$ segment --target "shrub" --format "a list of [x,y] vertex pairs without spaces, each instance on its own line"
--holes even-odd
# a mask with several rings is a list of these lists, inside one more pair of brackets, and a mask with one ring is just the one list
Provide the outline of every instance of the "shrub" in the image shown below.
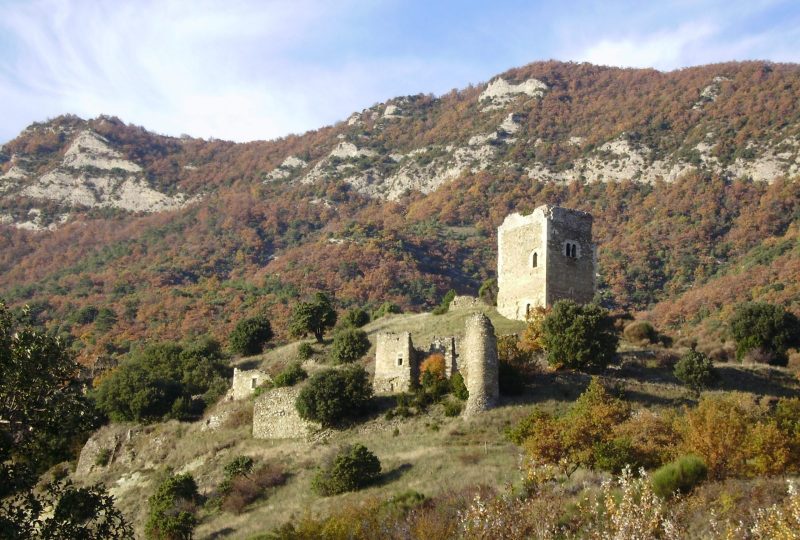
[[757,416],[744,405],[745,396],[730,393],[723,395],[704,395],[696,407],[687,411],[684,418],[683,435],[683,445],[688,451],[701,457],[708,467],[709,476],[714,479],[721,479],[729,475],[742,474],[746,471],[746,455],[744,451],[749,427],[757,422]]
[[163,540],[190,538],[197,523],[195,514],[200,498],[195,481],[189,473],[181,475],[171,475],[161,482],[152,496],[148,499],[149,507],[145,531],[148,538]]
[[478,297],[486,304],[490,306],[496,306],[497,290],[498,292],[497,282],[496,278],[489,278],[482,283],[478,292]]
[[299,362],[292,362],[281,371],[273,380],[273,387],[283,387],[292,386],[303,380],[305,380],[308,376],[307,372],[304,370]]
[[450,382],[451,393],[457,398],[463,401],[464,400],[468,399],[469,393],[467,389],[464,381],[463,376],[460,372],[456,372],[451,375]]
[[570,300],[563,300],[556,303],[542,323],[543,339],[547,354],[548,363],[552,366],[580,369],[604,368],[613,360],[618,342],[618,337],[614,331],[613,322],[605,310],[593,304],[589,304],[582,306]]
[[287,482],[288,476],[281,468],[270,464],[266,464],[254,470],[249,470],[245,473],[238,474],[227,477],[220,489],[225,493],[220,507],[226,511],[239,514],[250,504],[263,496],[267,489],[283,485]]
[[516,428],[510,431],[508,435],[512,440],[523,440],[526,451],[535,462],[558,467],[560,471],[568,477],[580,466],[595,467],[595,449],[598,444],[607,443],[612,440],[614,427],[626,420],[630,414],[630,408],[627,403],[613,396],[605,389],[597,378],[593,378],[586,390],[575,402],[564,416],[555,418],[543,411],[537,409]]
[[444,412],[445,416],[450,417],[456,417],[460,415],[463,408],[463,404],[460,401],[449,399],[444,402]]
[[315,351],[313,347],[307,342],[304,342],[299,345],[297,353],[299,359],[304,360],[310,359],[314,355]]
[[433,315],[440,315],[448,312],[450,304],[456,295],[456,291],[451,288],[445,295],[442,299],[439,306],[438,306],[432,311]]
[[697,392],[710,386],[718,379],[718,374],[714,368],[711,360],[704,354],[694,349],[690,349],[687,353],[682,356],[675,366],[674,371],[674,375],[685,385]]
[[437,380],[445,379],[446,373],[445,359],[443,355],[435,353],[428,356],[420,365],[420,377],[419,382],[424,386],[430,386]]
[[86,306],[78,310],[73,317],[73,321],[78,324],[88,324],[94,322],[99,312],[98,308],[90,305],[91,306]]
[[254,463],[253,457],[241,455],[234,458],[226,464],[223,470],[225,477],[229,479],[241,475],[246,475],[252,471]]
[[374,320],[378,319],[388,314],[397,314],[402,313],[401,307],[396,304],[389,302],[385,302],[373,313],[372,318]]
[[660,498],[667,498],[677,493],[687,493],[707,478],[708,468],[705,463],[700,457],[693,455],[685,455],[655,471],[651,479],[653,490]]
[[104,333],[109,331],[117,322],[117,315],[112,309],[105,307],[99,309],[94,320],[95,328],[98,332]]
[[363,308],[353,308],[346,312],[343,320],[343,324],[354,328],[360,328],[370,322],[370,316]]
[[379,477],[381,470],[380,460],[362,444],[356,444],[341,449],[333,459],[319,467],[312,481],[312,488],[318,495],[329,496],[351,491],[357,491],[375,482]]
[[111,456],[111,451],[107,448],[102,448],[98,453],[95,459],[95,465],[100,466],[105,466],[109,463]]
[[627,466],[633,466],[637,465],[634,449],[630,440],[631,439],[618,437],[607,441],[601,441],[594,444],[593,451],[593,461],[595,469],[602,470],[618,474]]
[[354,328],[344,328],[335,334],[333,341],[331,352],[331,356],[334,362],[338,364],[351,363],[357,360],[366,354],[370,347],[370,343],[367,334],[362,330]]
[[788,362],[787,351],[791,346],[800,345],[800,322],[796,316],[779,306],[763,303],[746,303],[737,307],[729,323],[731,333],[736,343],[736,351],[737,359],[741,360],[749,351],[761,351],[764,358],[771,363],[778,365],[784,365]]
[[650,344],[658,342],[658,333],[651,323],[644,321],[634,321],[624,327],[623,334],[627,341],[634,344]]
[[315,374],[301,391],[296,402],[296,407],[301,417],[307,420],[318,422],[326,427],[339,425],[364,413],[371,402],[372,396],[372,387],[367,373],[362,366],[351,366],[342,370],[331,369]]
[[239,321],[230,336],[229,341],[231,349],[235,353],[247,356],[259,354],[263,351],[264,344],[273,338],[273,334],[269,320],[264,316],[258,316]]
[[[200,414],[220,388],[227,388],[231,371],[222,357],[219,343],[209,338],[187,346],[170,343],[163,343],[150,346],[134,354],[106,377],[101,382],[92,394],[98,407],[114,421],[137,421],[149,422],[169,418],[185,419]],[[199,394],[207,394],[207,401],[203,403],[191,398]]]

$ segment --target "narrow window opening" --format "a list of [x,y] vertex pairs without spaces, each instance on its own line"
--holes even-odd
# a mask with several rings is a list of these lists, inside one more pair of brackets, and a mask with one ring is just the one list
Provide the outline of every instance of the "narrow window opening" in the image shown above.
[[535,268],[538,266],[538,253],[534,252],[533,251],[531,262],[532,267]]
[[257,378],[253,377],[251,381],[251,388],[254,389],[257,387]]
[[402,366],[403,364],[403,358],[402,356],[398,356],[397,360],[397,364],[398,366]]
[[530,315],[531,305],[532,304],[528,304],[530,303],[526,304],[526,318]]
[[577,251],[576,246],[577,245],[573,244],[571,246],[571,257],[573,258],[577,258]]
[[568,241],[565,245],[565,254],[568,258],[570,255],[570,245],[571,245]]

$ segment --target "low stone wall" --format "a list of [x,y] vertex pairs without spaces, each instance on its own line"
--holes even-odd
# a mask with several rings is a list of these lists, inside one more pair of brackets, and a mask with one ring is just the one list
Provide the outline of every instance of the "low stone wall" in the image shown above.
[[253,437],[257,439],[272,439],[303,438],[309,435],[322,426],[302,419],[295,408],[295,402],[300,391],[300,386],[277,388],[267,391],[256,399],[253,412]]
[[479,298],[471,296],[463,295],[465,296],[455,296],[451,302],[449,306],[449,310],[461,310],[476,309],[481,307],[485,305]]

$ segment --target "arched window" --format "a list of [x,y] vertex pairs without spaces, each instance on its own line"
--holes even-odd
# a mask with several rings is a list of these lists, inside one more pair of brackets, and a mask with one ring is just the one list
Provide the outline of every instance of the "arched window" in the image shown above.
[[571,253],[571,243],[569,242],[568,241],[565,245],[565,256],[569,257]]
[[575,244],[572,244],[571,247],[571,257],[573,258],[577,258],[577,249]]
[[538,267],[538,253],[534,251],[531,255],[531,267],[534,268]]

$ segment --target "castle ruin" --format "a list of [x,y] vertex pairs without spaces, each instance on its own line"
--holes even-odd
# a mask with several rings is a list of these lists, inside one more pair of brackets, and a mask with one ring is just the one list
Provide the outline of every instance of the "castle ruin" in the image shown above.
[[272,380],[268,373],[259,369],[245,370],[234,368],[232,386],[232,398],[235,400],[244,399],[255,393],[256,388],[264,383]]
[[550,306],[560,299],[571,299],[585,304],[592,300],[595,290],[595,248],[592,238],[592,215],[586,212],[549,205],[544,205],[536,208],[530,215],[524,216],[518,213],[508,215],[498,229],[497,306],[498,312],[509,319],[524,320],[531,308]]
[[376,394],[388,394],[409,391],[419,376],[418,365],[419,356],[413,345],[410,332],[400,333],[381,333],[377,335],[375,372],[373,382],[373,387]]
[[492,408],[497,405],[499,394],[498,360],[497,353],[496,338],[493,325],[486,315],[478,313],[470,316],[466,319],[464,345],[466,374],[465,381],[469,394],[464,413],[466,417]]

